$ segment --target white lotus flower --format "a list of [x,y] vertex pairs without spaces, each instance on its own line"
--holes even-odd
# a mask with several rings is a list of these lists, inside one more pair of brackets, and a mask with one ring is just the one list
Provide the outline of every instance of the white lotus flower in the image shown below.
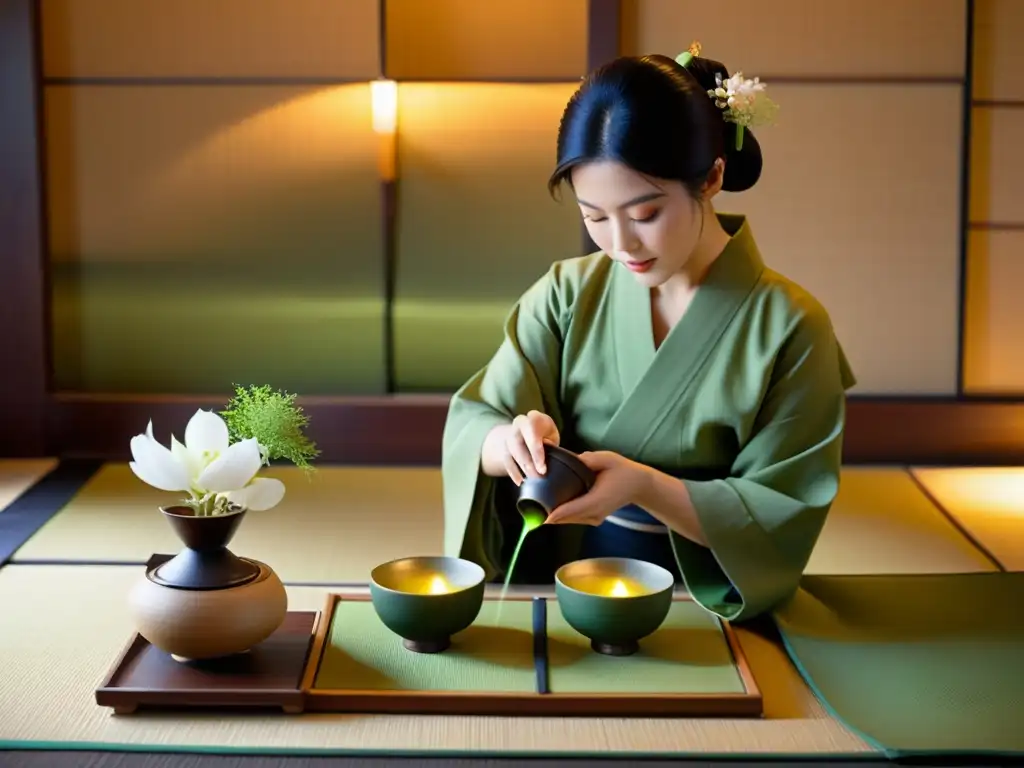
[[248,509],[261,511],[274,507],[282,500],[285,490],[284,484],[277,479],[256,477],[264,462],[260,447],[254,437],[230,444],[228,427],[219,415],[199,408],[187,424],[183,444],[172,435],[170,450],[153,437],[152,420],[144,433],[131,438],[131,448],[134,461],[129,463],[130,468],[142,481],[161,490],[188,492],[196,503],[213,496]]

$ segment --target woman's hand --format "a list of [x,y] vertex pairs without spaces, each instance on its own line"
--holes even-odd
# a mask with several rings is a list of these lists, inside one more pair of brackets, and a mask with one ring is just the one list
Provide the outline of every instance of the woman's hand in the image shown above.
[[648,479],[650,471],[643,465],[612,452],[584,452],[578,456],[596,475],[595,483],[588,493],[556,508],[547,519],[548,524],[575,524],[600,525],[608,515],[625,506],[634,503]]
[[521,485],[525,477],[538,477],[546,473],[546,461],[545,444],[558,445],[560,438],[559,432],[553,420],[546,414],[534,410],[515,418],[509,428],[504,431],[503,464],[506,472],[517,486]]

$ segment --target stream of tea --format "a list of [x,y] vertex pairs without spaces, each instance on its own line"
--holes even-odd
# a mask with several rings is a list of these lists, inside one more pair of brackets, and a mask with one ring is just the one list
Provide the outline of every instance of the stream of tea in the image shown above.
[[530,505],[521,510],[523,525],[521,533],[508,567],[504,584],[499,598],[495,622],[500,625],[501,612],[519,555],[529,533],[541,526],[546,519],[546,514],[542,508]]

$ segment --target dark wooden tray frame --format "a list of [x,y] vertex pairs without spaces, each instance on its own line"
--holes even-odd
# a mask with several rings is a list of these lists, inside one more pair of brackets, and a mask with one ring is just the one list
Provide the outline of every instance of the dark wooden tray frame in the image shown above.
[[[336,713],[525,716],[712,717],[763,717],[763,697],[730,623],[718,620],[746,692],[738,694],[721,694],[535,693],[315,689],[315,684],[337,606],[341,601],[368,602],[369,594],[329,593],[322,611],[290,611],[283,626],[275,635],[306,637],[305,649],[292,651],[291,663],[298,683],[293,687],[230,684],[231,676],[225,676],[224,685],[205,687],[179,687],[125,686],[121,682],[142,654],[170,665],[176,665],[135,632],[123,649],[95,694],[97,705],[113,708],[114,714],[127,715],[142,709],[173,709],[178,710],[275,708],[294,715],[307,711]],[[518,602],[532,601],[534,596],[517,594],[504,599]],[[687,594],[676,594],[674,601],[693,601]],[[555,597],[548,595],[543,598],[553,603]],[[211,664],[206,668],[213,673],[217,667]]]
[[[523,716],[720,717],[763,717],[763,697],[732,627],[726,622],[718,620],[746,692],[741,694],[609,694],[509,693],[351,690],[341,689],[318,689],[314,687],[338,602],[368,601],[370,596],[332,593],[327,597],[302,684],[305,699],[304,710],[319,712]],[[533,597],[517,595],[504,598],[510,601],[531,601]],[[692,600],[687,594],[678,594],[674,599],[679,602]]]
[[[156,649],[142,636],[135,632],[123,649],[95,694],[97,705],[113,708],[114,713],[119,715],[132,714],[138,709],[257,708],[279,708],[288,714],[297,714],[303,711],[305,699],[300,683],[310,662],[310,655],[322,623],[322,614],[318,611],[289,611],[283,624],[265,643],[275,641],[283,637],[295,638],[295,648],[287,650],[289,664],[293,666],[296,682],[295,688],[273,685],[262,687],[257,684],[242,686],[231,684],[232,676],[225,676],[224,686],[198,688],[192,687],[173,687],[125,686],[119,682],[132,671],[133,664],[144,654],[158,664],[177,665],[167,655]],[[304,650],[298,642],[303,636],[307,637]],[[207,664],[207,671],[215,673],[215,664]],[[237,659],[232,664],[245,664],[245,659]],[[258,678],[249,678],[256,684]],[[185,675],[192,674],[183,669]]]

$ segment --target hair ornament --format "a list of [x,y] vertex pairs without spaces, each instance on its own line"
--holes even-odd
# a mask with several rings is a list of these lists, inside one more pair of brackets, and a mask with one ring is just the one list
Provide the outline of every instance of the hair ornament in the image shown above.
[[[766,84],[756,77],[752,79],[744,78],[741,71],[727,78],[723,78],[720,72],[715,74],[716,87],[707,91],[717,107],[723,111],[723,119],[737,125],[735,143],[736,151],[743,148],[744,128],[772,124],[780,108],[766,93]],[[700,42],[694,41],[687,50],[676,57],[676,62],[685,68],[695,58],[700,55],[701,47]]]
[[685,52],[678,55],[675,60],[678,64],[685,69],[692,59],[698,57],[701,51],[701,44],[697,41],[693,41]]

